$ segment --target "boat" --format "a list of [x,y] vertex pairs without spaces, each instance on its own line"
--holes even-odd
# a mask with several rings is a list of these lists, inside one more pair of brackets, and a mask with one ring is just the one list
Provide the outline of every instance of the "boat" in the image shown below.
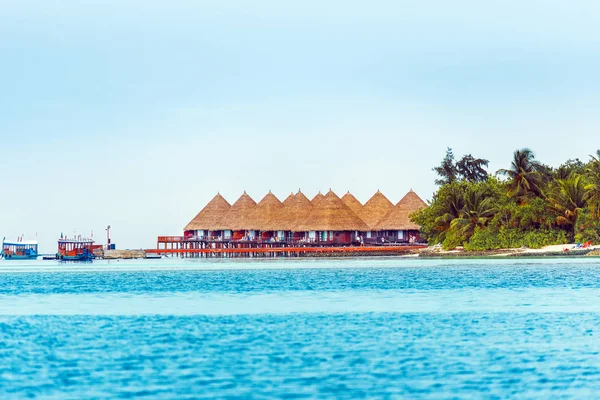
[[162,257],[162,255],[160,254],[150,253],[146,253],[145,256],[146,259],[161,259]]
[[62,236],[58,241],[58,252],[56,255],[56,259],[63,261],[91,261],[95,258],[94,251],[95,250],[102,247],[101,245],[94,245],[94,240],[89,238],[84,238],[80,236],[72,238],[67,238]]
[[38,241],[23,241],[21,237],[15,241],[6,241],[4,237],[2,245],[2,248],[0,252],[0,257],[9,260],[24,260],[37,259],[38,255]]

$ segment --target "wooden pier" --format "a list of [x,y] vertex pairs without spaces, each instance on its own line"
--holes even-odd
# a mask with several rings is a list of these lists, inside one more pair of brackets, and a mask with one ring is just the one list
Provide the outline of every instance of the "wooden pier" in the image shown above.
[[[157,248],[145,250],[147,254],[168,255],[175,255],[183,257],[281,257],[322,256],[328,254],[342,256],[367,255],[389,255],[410,253],[428,247],[420,244],[408,245],[348,246],[336,246],[326,242],[312,243],[284,242],[275,242],[258,240],[254,241],[235,241],[187,240],[182,237],[174,236],[169,237],[160,237]],[[159,248],[161,243],[164,248]]]

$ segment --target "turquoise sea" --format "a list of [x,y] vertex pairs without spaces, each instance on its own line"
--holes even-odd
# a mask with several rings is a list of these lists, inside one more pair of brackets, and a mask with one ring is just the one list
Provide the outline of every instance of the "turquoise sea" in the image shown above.
[[169,399],[222,398],[596,398],[600,392],[600,260],[592,258],[570,259],[527,259],[430,260],[394,258],[360,259],[216,260],[96,261],[90,264],[59,264],[55,262],[0,262],[0,398],[164,398]]

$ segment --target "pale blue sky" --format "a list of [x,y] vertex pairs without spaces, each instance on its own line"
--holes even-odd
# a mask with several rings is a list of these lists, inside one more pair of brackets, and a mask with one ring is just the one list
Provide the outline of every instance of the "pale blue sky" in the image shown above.
[[379,188],[395,203],[411,187],[425,199],[435,190],[431,168],[439,163],[448,145],[459,155],[468,153],[489,159],[491,171],[508,166],[514,148],[532,147],[540,160],[554,166],[571,157],[585,158],[599,147],[600,105],[600,4],[596,1],[381,1],[261,1],[21,0],[0,0],[0,162],[4,175],[0,198],[0,235],[12,238],[24,232],[29,239],[38,231],[43,252],[55,252],[55,238],[63,231],[104,236],[103,226],[112,224],[114,241],[121,247],[154,247],[156,235],[176,234],[218,190],[232,203],[245,190],[258,201],[270,189],[281,198],[300,187],[308,196],[333,188],[340,196],[350,189],[363,203]]

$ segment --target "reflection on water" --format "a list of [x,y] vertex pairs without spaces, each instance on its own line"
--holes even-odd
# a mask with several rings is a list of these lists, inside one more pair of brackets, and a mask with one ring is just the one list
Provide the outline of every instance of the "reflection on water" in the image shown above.
[[56,270],[56,265],[41,262],[26,264],[0,263],[0,394],[1,398],[46,397],[62,398],[153,397],[181,399],[213,395],[219,397],[408,397],[412,398],[475,397],[594,398],[600,388],[600,343],[596,336],[600,329],[600,272],[595,259],[561,260],[473,260],[356,259],[258,262],[187,261],[103,263]]

